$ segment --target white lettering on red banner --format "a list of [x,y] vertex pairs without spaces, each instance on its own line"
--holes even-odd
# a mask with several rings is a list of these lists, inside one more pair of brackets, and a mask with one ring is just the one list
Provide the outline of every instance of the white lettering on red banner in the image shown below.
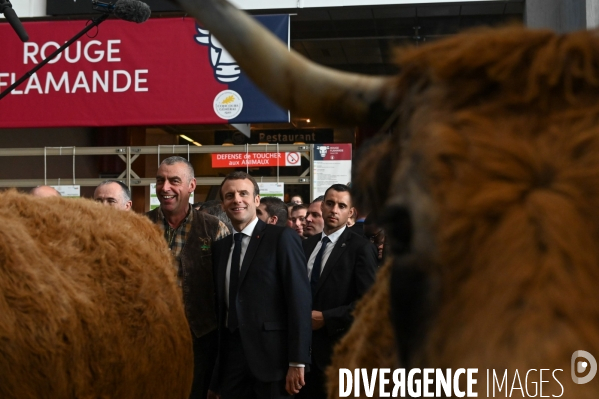
[[[108,19],[88,36],[83,36],[24,81],[3,100],[0,109],[0,128],[88,126],[130,126],[188,124],[221,124],[224,120],[242,123],[287,122],[290,115],[264,96],[245,78],[224,84],[218,78],[226,66],[228,74],[234,72],[243,77],[237,66],[226,64],[211,65],[211,47],[198,42],[196,21],[190,18],[156,18],[139,25],[116,19]],[[85,27],[86,22],[82,20],[66,21],[32,21],[23,23],[31,39],[27,44],[14,39],[3,42],[0,66],[0,92],[4,91],[34,68]],[[288,37],[288,15],[258,17],[268,21],[281,37]],[[15,34],[9,24],[0,24],[0,38]]]
[[[131,71],[115,69],[101,71],[93,70],[88,72],[68,70],[59,75],[50,71],[33,74],[27,81],[24,90],[15,89],[9,94],[14,95],[26,95],[30,93],[47,94],[58,92],[72,94],[82,91],[89,93],[105,92],[122,93],[130,90],[136,92],[148,92],[147,80],[148,69],[139,69]],[[90,40],[84,47],[80,41],[68,48],[48,63],[52,64],[60,62],[72,64],[82,62],[97,63],[105,59],[109,62],[121,62],[118,46],[122,40],[108,40],[104,43],[98,40]],[[49,41],[40,46],[37,42],[31,42],[23,43],[23,64],[38,64],[60,46],[57,42]],[[17,74],[13,72],[0,72],[0,91],[17,81]]]
[[301,166],[301,156],[299,152],[255,152],[253,153],[226,153],[212,154],[212,168],[219,168],[244,167],[274,167],[278,166],[282,167],[293,166]]

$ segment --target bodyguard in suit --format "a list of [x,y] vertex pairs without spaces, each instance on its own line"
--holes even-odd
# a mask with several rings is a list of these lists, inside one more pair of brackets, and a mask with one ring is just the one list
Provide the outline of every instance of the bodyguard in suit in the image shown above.
[[374,282],[377,263],[376,249],[370,241],[346,228],[348,218],[353,213],[349,188],[341,184],[335,184],[326,191],[321,207],[324,220],[324,231],[303,241],[304,254],[308,260],[308,274],[310,279],[312,296],[312,364],[310,372],[306,376],[306,385],[297,396],[297,398],[313,399],[327,399],[324,371],[330,363],[334,344],[347,332],[353,320],[352,314],[356,303]]
[[277,399],[298,393],[304,384],[304,367],[310,363],[311,317],[311,300],[310,287],[306,271],[306,263],[299,236],[292,230],[286,227],[268,225],[257,217],[256,209],[260,203],[259,189],[255,179],[243,172],[234,172],[226,177],[222,184],[220,193],[224,208],[234,227],[234,234],[214,244],[214,259],[216,282],[219,331],[219,353],[209,397],[219,396],[223,399],[241,399],[252,398]]

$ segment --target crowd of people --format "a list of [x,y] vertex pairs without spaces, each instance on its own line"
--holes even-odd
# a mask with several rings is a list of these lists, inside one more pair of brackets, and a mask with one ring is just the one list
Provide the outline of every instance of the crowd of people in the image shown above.
[[[193,167],[185,158],[174,156],[162,161],[157,171],[156,192],[160,206],[145,215],[161,229],[175,261],[177,280],[180,286],[193,343],[194,361],[194,378],[190,398],[217,398],[228,399],[297,397],[313,399],[326,398],[325,371],[331,360],[333,346],[348,331],[353,319],[352,313],[356,303],[374,282],[376,271],[384,255],[384,232],[367,218],[362,217],[352,205],[349,186],[335,183],[321,196],[306,205],[300,196],[293,196],[288,204],[275,197],[260,197],[258,183],[246,172],[234,172],[225,177],[220,188],[220,199],[192,205],[188,202],[196,187]],[[94,190],[94,201],[126,211],[132,209],[131,193],[126,185],[116,180],[106,180]],[[53,187],[39,186],[30,193],[37,196],[60,196]]]

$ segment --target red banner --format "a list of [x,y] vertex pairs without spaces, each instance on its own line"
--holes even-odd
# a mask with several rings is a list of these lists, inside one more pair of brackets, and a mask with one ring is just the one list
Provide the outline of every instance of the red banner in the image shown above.
[[252,153],[226,153],[212,154],[212,168],[219,168],[254,167],[274,167],[278,166],[282,167],[291,166],[301,166],[301,156],[299,152],[254,152]]
[[[208,124],[268,121],[276,112],[256,116],[253,109],[263,108],[266,98],[240,72],[234,60],[225,57],[226,51],[219,49],[207,31],[201,30],[191,18],[170,18],[166,19],[151,19],[141,25],[119,20],[108,20],[79,40],[0,101],[0,127],[112,126],[176,124]],[[24,23],[31,40],[26,43],[19,42],[8,23],[0,23],[0,37],[4,37],[0,65],[0,91],[4,90],[43,59],[85,27],[86,21],[53,21]],[[281,112],[273,118],[279,120],[288,118],[286,111],[276,107]],[[288,21],[288,16],[276,16],[283,21]]]

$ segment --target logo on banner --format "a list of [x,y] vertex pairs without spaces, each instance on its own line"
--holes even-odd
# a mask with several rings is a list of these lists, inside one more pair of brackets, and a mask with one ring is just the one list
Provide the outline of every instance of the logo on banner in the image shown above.
[[329,147],[330,146],[317,146],[317,148],[321,157],[323,158],[326,157]]
[[236,81],[239,77],[241,73],[239,66],[234,59],[213,35],[207,30],[201,28],[196,24],[198,34],[194,38],[200,45],[209,46],[210,48],[210,58],[215,78],[222,83],[230,83]]
[[238,116],[241,112],[243,108],[243,101],[241,96],[236,92],[232,90],[223,90],[215,97],[213,106],[215,112],[220,118],[228,120],[232,119]]

